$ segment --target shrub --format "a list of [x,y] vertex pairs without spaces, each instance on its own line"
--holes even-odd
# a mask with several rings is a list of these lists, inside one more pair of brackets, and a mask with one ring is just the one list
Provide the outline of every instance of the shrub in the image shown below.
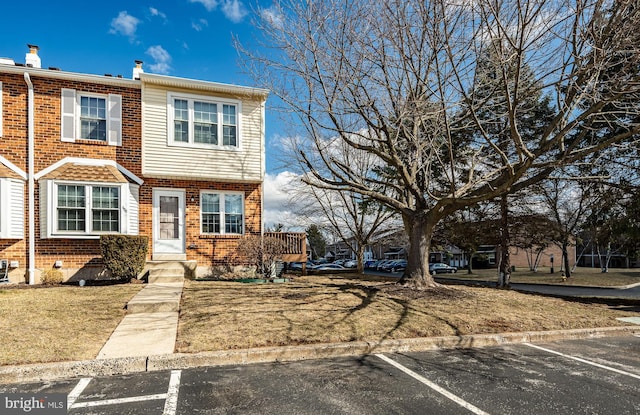
[[63,273],[57,269],[52,268],[46,270],[42,272],[41,277],[41,283],[44,285],[53,285],[62,283],[63,277]]
[[247,235],[239,240],[237,249],[241,257],[250,265],[255,267],[258,274],[268,277],[270,277],[273,267],[286,251],[286,244],[278,238],[274,237],[263,237],[256,235]]
[[148,246],[148,238],[144,236],[120,235],[101,235],[100,242],[103,262],[105,266],[111,273],[113,277],[124,280],[129,281],[133,278],[137,277],[144,268],[146,261]]

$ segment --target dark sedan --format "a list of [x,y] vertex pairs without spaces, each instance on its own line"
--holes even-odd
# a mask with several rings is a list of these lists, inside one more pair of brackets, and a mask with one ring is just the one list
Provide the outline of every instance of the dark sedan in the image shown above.
[[443,263],[432,263],[434,264],[429,264],[429,270],[430,274],[451,273],[455,273],[457,272],[457,268]]

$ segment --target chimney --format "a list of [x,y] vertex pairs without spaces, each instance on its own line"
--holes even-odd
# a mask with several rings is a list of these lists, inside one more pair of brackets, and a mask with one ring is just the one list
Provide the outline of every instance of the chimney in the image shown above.
[[35,68],[41,68],[41,60],[38,54],[39,47],[35,45],[28,44],[29,49],[29,53],[26,54],[25,61],[26,66],[32,67]]
[[140,74],[144,72],[144,71],[142,68],[143,61],[139,60],[135,60],[135,66],[133,69],[133,79],[136,80],[140,78]]

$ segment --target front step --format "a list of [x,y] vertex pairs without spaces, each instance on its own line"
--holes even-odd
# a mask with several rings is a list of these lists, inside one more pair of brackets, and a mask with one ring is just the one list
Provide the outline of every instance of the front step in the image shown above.
[[197,261],[151,261],[146,263],[146,268],[148,272],[148,283],[164,283],[183,282],[185,278],[194,279],[197,265]]

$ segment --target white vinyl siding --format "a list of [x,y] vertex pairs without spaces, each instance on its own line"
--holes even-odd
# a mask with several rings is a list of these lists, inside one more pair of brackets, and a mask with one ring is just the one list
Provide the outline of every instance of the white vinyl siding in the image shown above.
[[24,182],[18,179],[0,178],[0,238],[9,239],[24,239],[25,213],[24,212]]
[[[169,122],[174,118],[169,116],[168,91],[159,87],[143,85],[143,175],[154,177],[181,178],[212,180],[259,182],[263,181],[263,108],[261,102],[235,99],[239,103],[236,107],[235,121],[239,127],[237,133],[238,147],[228,146],[208,146],[203,144],[197,148],[190,145],[169,145]],[[210,96],[210,102],[221,102],[226,99],[233,103],[235,97],[224,97]],[[175,91],[175,97],[194,95],[186,91]],[[218,113],[223,113],[224,109],[218,109]],[[223,135],[218,137],[221,144]]]
[[117,233],[137,235],[139,230],[138,222],[139,208],[139,185],[127,183],[106,183],[41,180],[40,185],[40,206],[45,207],[40,210],[41,238],[98,238],[101,233]]
[[86,139],[106,142],[110,145],[120,146],[122,139],[122,96],[117,94],[95,94],[63,88],[61,92],[61,141],[74,142],[78,139]]

